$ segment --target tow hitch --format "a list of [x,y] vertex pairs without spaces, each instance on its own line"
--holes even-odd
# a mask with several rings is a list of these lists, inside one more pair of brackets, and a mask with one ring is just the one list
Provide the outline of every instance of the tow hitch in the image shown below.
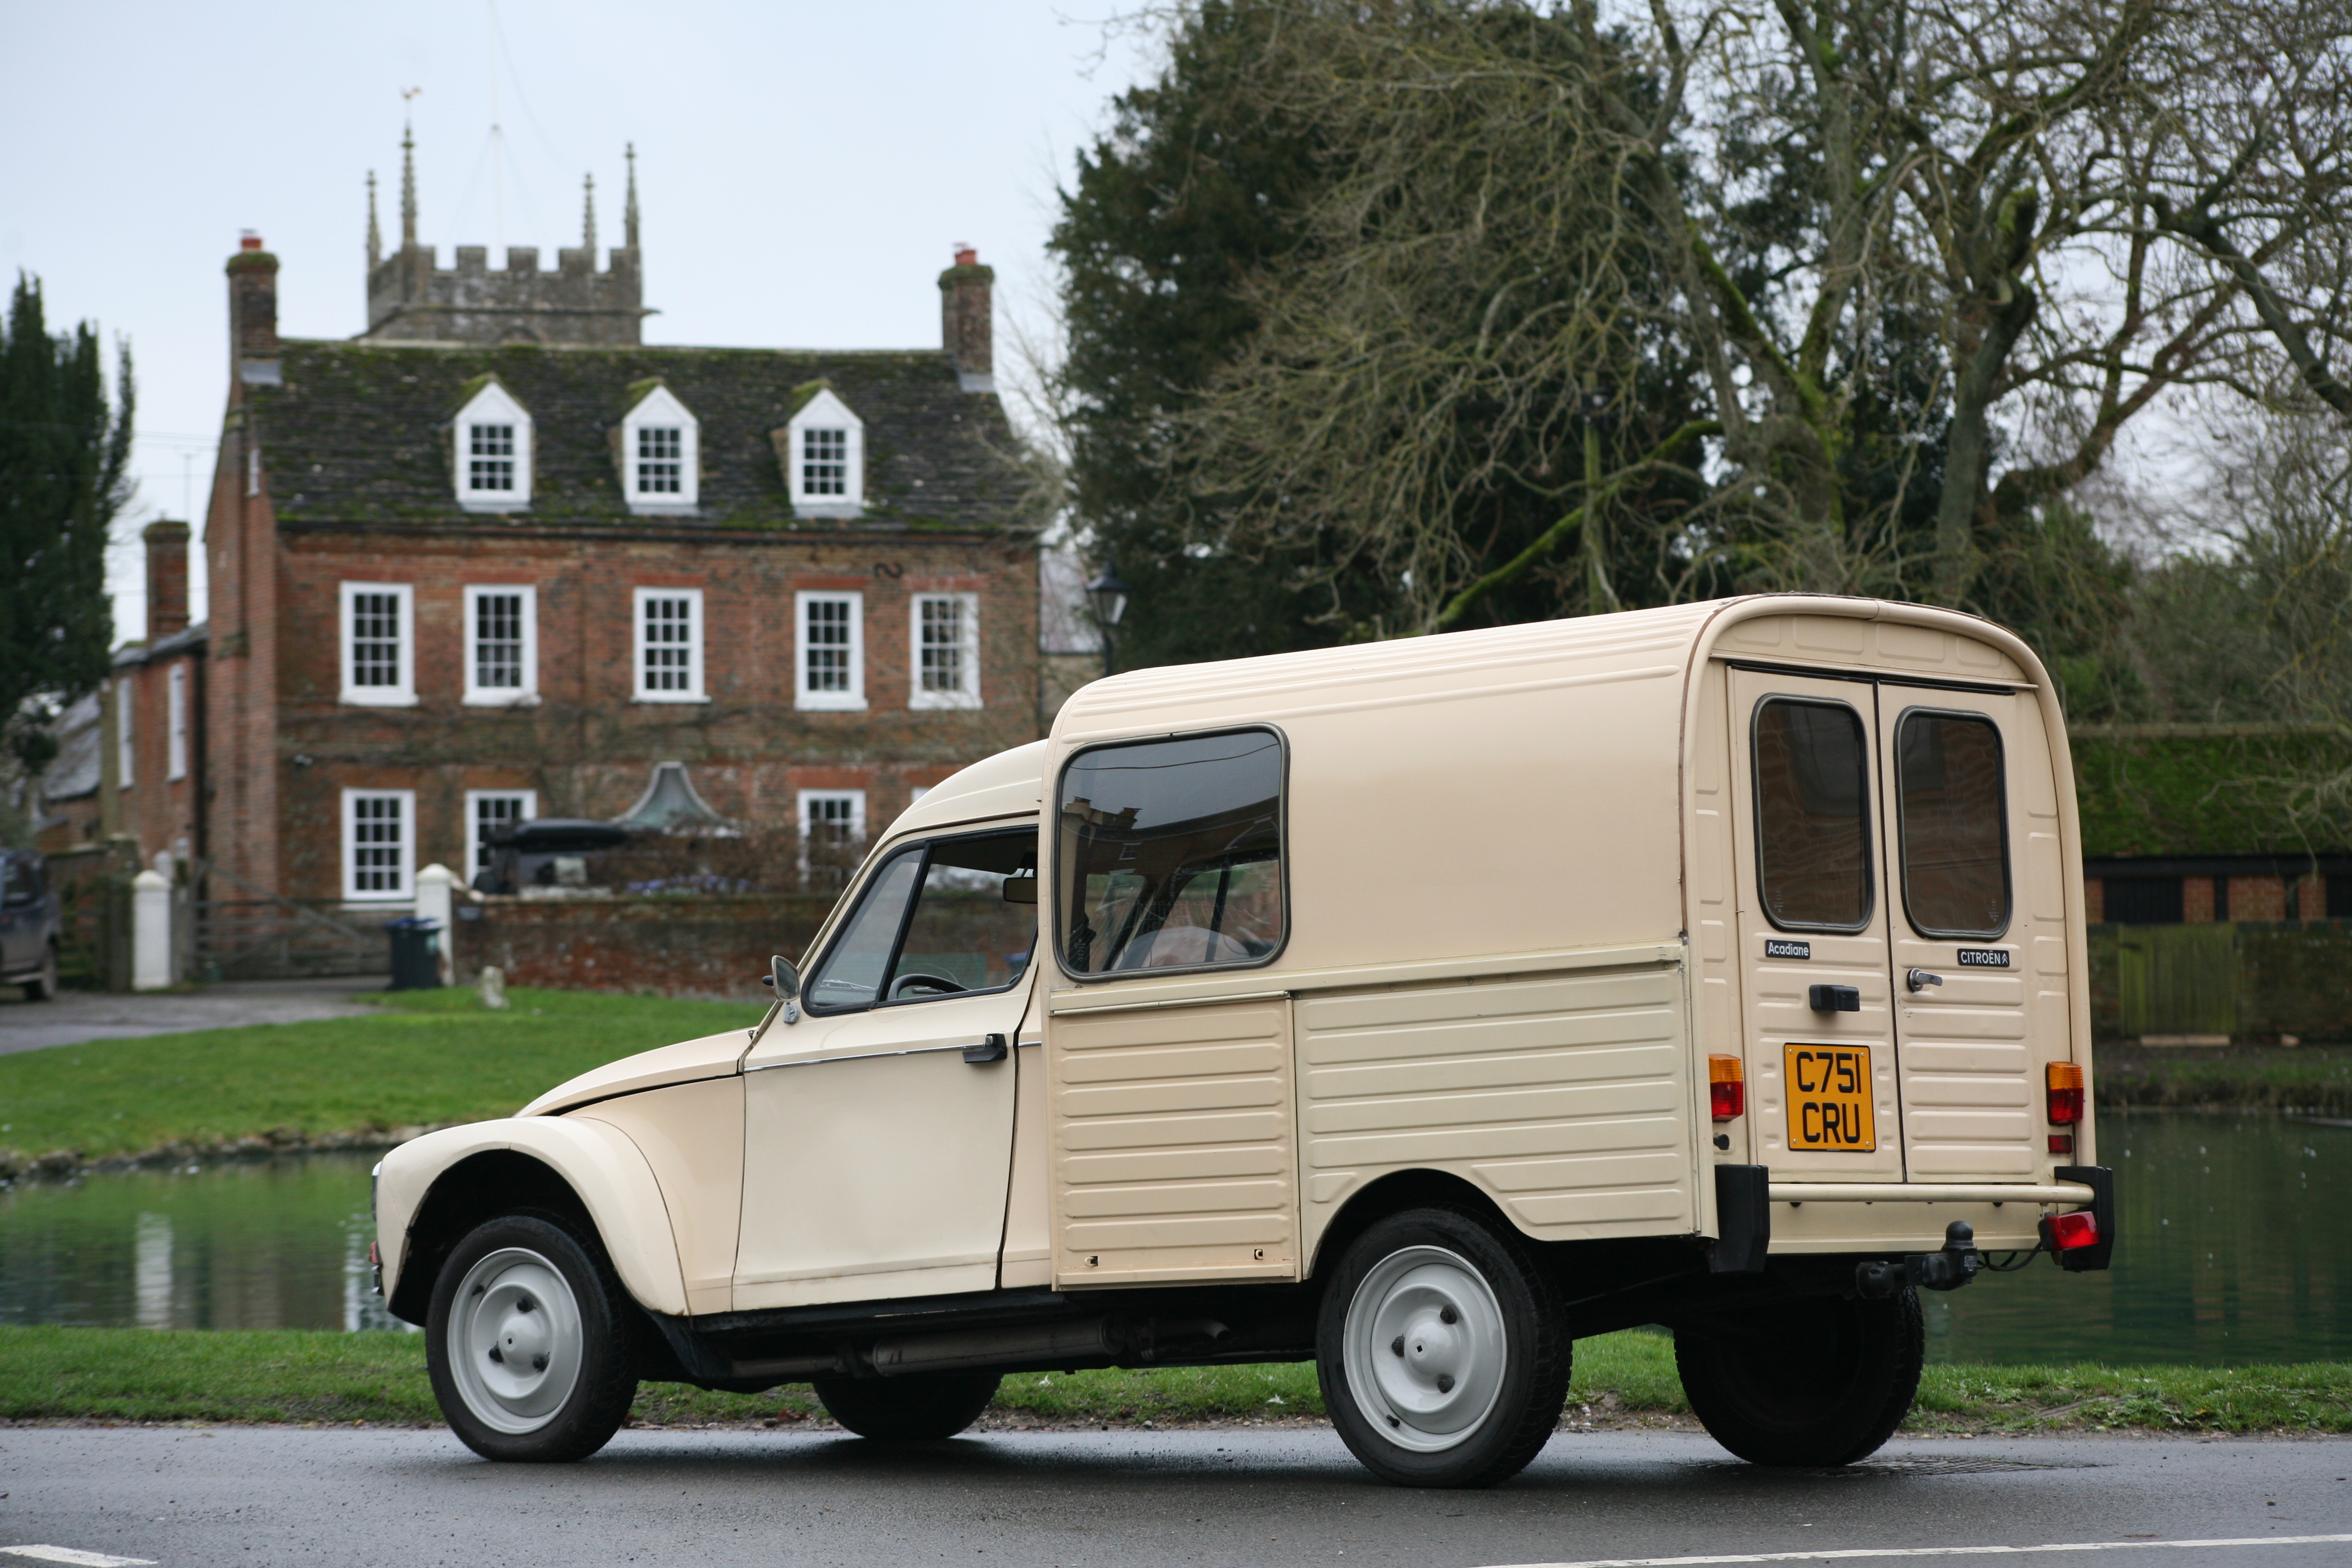
[[1880,1300],[1893,1297],[1906,1285],[1923,1289],[1950,1291],[1967,1285],[1983,1265],[1983,1258],[1974,1243],[1972,1225],[1957,1219],[1948,1226],[1943,1248],[1937,1252],[1907,1256],[1897,1261],[1864,1261],[1856,1267],[1855,1283],[1858,1293],[1865,1299]]

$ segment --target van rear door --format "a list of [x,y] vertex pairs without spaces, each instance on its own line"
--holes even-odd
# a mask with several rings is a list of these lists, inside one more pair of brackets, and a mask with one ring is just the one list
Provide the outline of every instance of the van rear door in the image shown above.
[[1877,708],[1872,681],[1734,667],[1730,678],[1738,932],[1753,1160],[1769,1166],[1775,1178],[1834,1182],[1903,1180],[1903,1131],[1900,1125],[1879,800]]
[[2056,787],[2041,711],[2032,693],[1881,682],[1877,688],[1879,746],[1905,1153],[1912,1181],[2033,1181],[2053,1164],[2076,1163],[2074,1152],[2052,1152],[2044,1101],[2044,1064],[2071,1059],[2063,876]]

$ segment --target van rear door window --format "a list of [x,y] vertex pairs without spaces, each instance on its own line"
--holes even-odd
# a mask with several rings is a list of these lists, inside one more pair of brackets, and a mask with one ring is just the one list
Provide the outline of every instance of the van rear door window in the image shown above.
[[1764,910],[1774,925],[1791,930],[1860,931],[1869,923],[1874,902],[1867,819],[1867,749],[1863,724],[1853,709],[1841,703],[1768,698],[1757,706],[1752,740],[1759,881]]
[[1904,895],[1907,916],[1919,935],[1932,937],[1997,937],[2009,927],[2011,897],[2005,828],[2003,752],[1995,724],[1980,716],[1914,710],[1902,716],[1896,731],[1896,788]]
[[1269,962],[1281,947],[1287,929],[1283,867],[1283,745],[1276,733],[1256,730],[1103,746],[1079,752],[1065,768],[1058,795],[1056,929],[1063,965],[1075,976],[1247,965]]

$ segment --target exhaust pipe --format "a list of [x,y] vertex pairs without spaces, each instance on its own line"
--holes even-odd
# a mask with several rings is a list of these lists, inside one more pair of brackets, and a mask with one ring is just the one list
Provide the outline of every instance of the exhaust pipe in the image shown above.
[[1021,1326],[922,1335],[877,1342],[869,1356],[875,1373],[884,1377],[960,1369],[980,1369],[1028,1361],[1087,1360],[1118,1355],[1126,1337],[1113,1319],[1105,1317],[1071,1323]]

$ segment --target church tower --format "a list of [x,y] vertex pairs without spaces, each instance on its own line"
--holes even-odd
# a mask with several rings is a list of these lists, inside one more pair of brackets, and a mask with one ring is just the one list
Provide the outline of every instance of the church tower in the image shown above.
[[629,148],[624,246],[611,249],[607,270],[597,271],[593,178],[589,184],[582,246],[559,249],[555,270],[541,270],[537,247],[509,247],[504,269],[490,269],[485,246],[457,246],[454,269],[437,268],[435,247],[419,244],[413,134],[404,132],[400,246],[389,255],[380,254],[371,184],[367,327],[362,341],[498,344],[509,342],[627,346],[640,344],[643,308],[634,151]]

